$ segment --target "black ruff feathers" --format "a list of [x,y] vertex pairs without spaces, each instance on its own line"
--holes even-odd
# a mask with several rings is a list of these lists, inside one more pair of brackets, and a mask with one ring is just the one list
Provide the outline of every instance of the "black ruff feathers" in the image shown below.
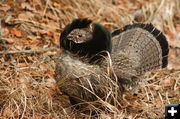
[[[102,51],[106,51],[111,52],[112,46],[111,39],[111,35],[109,31],[103,26],[100,24],[96,23],[92,23],[92,20],[86,19],[76,19],[71,22],[73,23],[68,24],[65,28],[63,32],[61,33],[60,40],[60,46],[61,48],[69,51],[74,54],[78,54],[80,57],[84,57],[84,56],[91,59],[90,62],[93,62],[101,57],[98,56],[95,56],[96,54],[101,52]],[[73,30],[77,28],[87,28],[91,23],[93,27],[92,36],[93,36],[91,40],[81,43],[75,43],[74,41],[70,40],[67,39],[67,35]],[[101,55],[106,55],[106,53],[102,53]]]

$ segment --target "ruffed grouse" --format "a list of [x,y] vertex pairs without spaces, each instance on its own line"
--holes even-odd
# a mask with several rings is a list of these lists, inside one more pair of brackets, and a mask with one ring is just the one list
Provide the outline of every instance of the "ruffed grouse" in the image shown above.
[[[56,79],[59,83],[61,91],[68,95],[70,98],[71,102],[75,104],[80,102],[87,101],[93,101],[99,99],[106,99],[109,92],[112,92],[108,102],[112,102],[112,98],[115,94],[110,90],[112,89],[118,91],[118,96],[120,96],[123,90],[130,90],[134,88],[138,83],[141,78],[146,72],[163,68],[167,66],[168,62],[168,51],[169,53],[168,43],[165,36],[151,24],[142,24],[140,23],[136,24],[128,25],[121,29],[113,31],[111,35],[111,41],[108,39],[110,39],[109,33],[102,25],[96,24],[96,25],[101,27],[97,31],[94,27],[93,31],[85,29],[92,22],[87,19],[75,19],[72,23],[68,25],[62,33],[60,38],[61,46],[65,51],[60,57],[57,62],[56,69]],[[91,62],[93,57],[101,51],[106,51],[110,53],[113,71],[106,71],[109,63],[102,63],[90,64],[80,59],[84,56],[86,60]],[[101,54],[99,55],[104,57],[97,57],[92,61],[96,60],[101,59],[101,62],[107,62],[107,55]],[[115,76],[116,74],[117,78],[111,77],[114,70]],[[112,53],[111,50],[111,42],[112,41]],[[78,35],[82,37],[78,39]]]

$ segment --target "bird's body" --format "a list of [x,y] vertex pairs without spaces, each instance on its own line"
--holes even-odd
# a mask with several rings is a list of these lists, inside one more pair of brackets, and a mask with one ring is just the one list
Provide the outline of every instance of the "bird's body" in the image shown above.
[[[56,79],[58,82],[59,87],[61,91],[65,94],[69,96],[70,102],[73,104],[84,103],[93,102],[91,101],[101,100],[101,99],[110,103],[115,103],[113,96],[118,96],[119,102],[121,95],[121,87],[118,86],[115,81],[112,80],[107,72],[105,70],[107,69],[102,68],[98,65],[93,65],[86,63],[85,63],[77,58],[79,57],[75,57],[69,52],[66,52],[62,53],[60,58],[57,60],[56,69]],[[112,92],[112,90],[116,91],[118,92]]]
[[[168,44],[164,35],[151,24],[136,24],[128,25],[121,29],[115,31],[110,35],[107,29],[105,29],[102,25],[95,23],[92,30],[85,29],[93,22],[87,19],[75,19],[71,24],[67,25],[61,35],[60,42],[61,48],[65,50],[58,60],[56,66],[56,79],[62,92],[70,97],[72,104],[77,104],[77,103],[93,101],[97,100],[102,99],[107,101],[108,98],[111,103],[113,97],[119,97],[118,102],[124,90],[130,90],[137,86],[142,77],[146,72],[163,68],[167,67],[168,61]],[[88,62],[81,60],[81,57],[85,57]],[[111,71],[107,70],[109,66],[113,69]],[[111,54],[109,58],[106,57],[108,53]],[[109,52],[104,54],[101,53],[103,51]],[[102,63],[96,63],[100,59]],[[78,37],[80,33],[83,37]],[[109,59],[110,63],[108,63],[106,59]],[[95,61],[95,63],[91,63],[91,61]],[[112,46],[112,52],[110,51]],[[99,53],[101,54],[96,56]]]

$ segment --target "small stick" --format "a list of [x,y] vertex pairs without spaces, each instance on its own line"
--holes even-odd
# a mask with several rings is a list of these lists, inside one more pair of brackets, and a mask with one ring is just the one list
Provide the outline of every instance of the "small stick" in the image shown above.
[[41,53],[53,50],[57,50],[58,47],[51,47],[47,48],[38,50],[28,50],[14,51],[0,51],[0,54],[28,54]]
[[0,40],[2,37],[2,29],[1,22],[1,18],[0,20]]
[[180,49],[180,47],[177,46],[173,48],[180,50],[178,49]]
[[180,69],[163,69],[155,71],[150,71],[152,72],[156,72],[169,71],[180,71]]

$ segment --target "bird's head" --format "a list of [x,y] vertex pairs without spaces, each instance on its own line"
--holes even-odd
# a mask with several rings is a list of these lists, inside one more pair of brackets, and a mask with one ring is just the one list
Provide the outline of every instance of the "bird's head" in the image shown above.
[[93,38],[91,30],[90,30],[86,28],[82,28],[80,29],[79,28],[72,30],[67,36],[68,40],[74,41],[76,43],[81,43],[91,40]]

